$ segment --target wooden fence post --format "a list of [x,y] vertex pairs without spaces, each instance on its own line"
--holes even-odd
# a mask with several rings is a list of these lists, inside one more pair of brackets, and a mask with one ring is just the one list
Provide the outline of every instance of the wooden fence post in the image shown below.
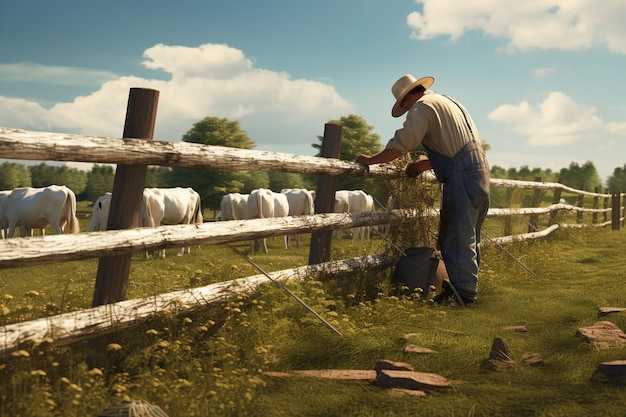
[[[504,220],[504,234],[505,236],[512,235],[512,215],[507,215]],[[505,202],[506,206],[510,208],[512,207],[513,197],[513,189],[507,188],[506,193]]]
[[[593,209],[596,210],[599,208],[599,198],[598,196],[594,196],[593,201]],[[598,222],[598,217],[597,212],[594,211],[592,214],[592,224],[597,224]],[[600,191],[600,187],[596,186],[594,189],[594,193],[599,194],[601,190]]]
[[622,213],[620,219],[624,218],[622,219],[625,219],[621,221],[622,226],[626,220],[626,194],[623,195],[622,203],[622,207],[621,211]]
[[611,218],[612,224],[612,230],[616,231],[621,229],[620,228],[620,192],[613,192],[612,195],[612,203],[611,208],[612,220]]
[[[334,212],[335,193],[337,186],[337,177],[330,175],[319,175],[316,191],[315,206],[315,214]],[[326,231],[316,231],[312,233],[308,263],[311,265],[330,261],[331,243],[333,230]],[[333,124],[325,124],[324,135],[320,155],[322,157],[339,159],[341,151],[342,125]]]
[[[603,208],[604,210],[608,209],[609,202],[609,198],[608,197],[604,197],[603,200]],[[608,216],[607,211],[604,211],[603,214],[603,221],[605,224],[608,220]]]
[[[538,231],[538,215],[535,214],[530,216],[529,226],[528,229],[528,233],[530,233]],[[541,201],[541,190],[535,188],[533,198],[533,207],[540,207]],[[535,177],[535,182],[541,182],[541,177]]]
[[[107,225],[107,230],[131,229],[138,226],[147,169],[147,165],[131,165],[121,164],[117,166],[112,193],[110,209]],[[93,300],[93,307],[125,300],[132,253],[124,255],[100,257]],[[123,138],[130,138],[152,140],[155,126],[159,92],[151,89],[130,88]]]
[[[554,210],[550,212],[549,217],[549,226],[551,226],[557,223],[557,212],[558,211]],[[561,196],[561,188],[556,188],[555,191],[553,200],[552,204],[559,204]],[[563,180],[561,176],[558,180],[558,184],[562,184]]]
[[[584,207],[584,196],[585,195],[581,194],[578,196],[577,207],[582,208]],[[577,212],[577,224],[582,224],[583,222],[583,211],[581,210]],[[580,190],[584,191],[585,189],[585,185],[581,183]]]

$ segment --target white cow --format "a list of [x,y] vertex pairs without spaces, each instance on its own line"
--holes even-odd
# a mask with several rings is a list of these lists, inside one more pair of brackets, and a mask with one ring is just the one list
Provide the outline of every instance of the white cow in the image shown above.
[[[250,220],[260,218],[280,217],[289,215],[289,203],[286,195],[262,188],[253,190],[250,194],[231,193],[224,195],[220,203],[220,212],[216,219],[225,221],[232,220]],[[255,244],[255,240],[251,240],[250,253],[254,253]],[[268,253],[266,239],[263,239],[263,248],[265,253]],[[287,238],[285,235],[285,247],[287,247]]]
[[11,194],[12,190],[6,190],[0,191],[0,239],[5,239],[7,235],[8,231],[8,221],[6,215],[6,205],[10,194]]
[[107,231],[107,224],[110,207],[112,193],[108,192],[102,196],[97,199],[93,206],[91,219],[89,224],[87,228],[87,232],[100,231]]
[[[245,220],[253,219],[255,217],[249,217],[251,214],[248,208],[248,202],[251,194],[230,193],[223,196],[220,205],[220,212],[216,217],[216,221]],[[251,239],[251,250],[254,250],[255,241]]]
[[[338,190],[335,194],[335,207],[334,211],[337,213],[356,213],[369,212],[374,210],[374,202],[373,197],[361,190]],[[370,236],[369,227],[366,226],[352,230],[352,239],[355,240],[358,238],[369,238]]]
[[[289,208],[289,216],[310,215],[314,215],[314,204],[315,192],[299,188],[294,189],[282,189],[280,193],[287,196]],[[299,233],[297,236],[297,247],[301,247],[301,237]],[[287,246],[289,246],[290,236],[287,239]]]
[[[202,224],[203,220],[200,195],[196,191],[189,187],[185,188],[178,187],[174,188],[145,188],[143,192],[143,198],[142,213],[140,222],[143,227],[156,227],[162,225],[191,224]],[[185,252],[190,253],[190,247],[181,247],[177,256],[182,256]],[[163,249],[160,254],[161,257],[165,257],[165,250]],[[154,256],[160,256],[156,250]]]
[[[280,193],[276,193],[268,189],[259,188],[251,191],[246,207],[247,211],[246,218],[249,219],[262,218],[283,217],[289,215],[289,204],[286,195]],[[263,239],[263,248],[265,253],[268,253],[265,237]],[[254,240],[251,243],[251,253],[254,253]],[[285,236],[285,247],[287,247],[287,239]]]
[[246,219],[247,211],[247,205],[249,194],[231,193],[223,196],[220,205],[220,212],[216,218],[218,220],[241,220]]
[[15,230],[18,225],[22,225],[26,232],[25,236],[30,236],[33,228],[44,229],[49,223],[55,234],[61,234],[67,231],[74,234],[79,232],[79,223],[76,217],[76,198],[74,192],[65,186],[51,185],[43,188],[34,188],[26,187],[13,189],[5,204],[9,231],[7,235],[9,238],[14,236]]

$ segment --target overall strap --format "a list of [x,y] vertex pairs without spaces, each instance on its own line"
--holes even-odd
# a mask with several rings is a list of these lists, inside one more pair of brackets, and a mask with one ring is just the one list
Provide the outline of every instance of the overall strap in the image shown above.
[[466,124],[468,128],[472,134],[472,135],[476,140],[475,134],[469,122],[468,117],[465,111],[461,105],[455,100],[447,95],[442,95],[454,103],[461,111],[465,120]]

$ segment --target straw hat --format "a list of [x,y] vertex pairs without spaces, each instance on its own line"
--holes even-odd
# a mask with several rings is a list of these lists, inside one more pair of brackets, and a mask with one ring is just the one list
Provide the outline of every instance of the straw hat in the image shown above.
[[402,102],[407,94],[415,88],[421,85],[427,90],[434,82],[434,78],[430,76],[423,77],[418,80],[410,74],[406,74],[393,84],[391,91],[396,100],[391,112],[393,117],[398,117],[404,114],[408,110],[401,107]]

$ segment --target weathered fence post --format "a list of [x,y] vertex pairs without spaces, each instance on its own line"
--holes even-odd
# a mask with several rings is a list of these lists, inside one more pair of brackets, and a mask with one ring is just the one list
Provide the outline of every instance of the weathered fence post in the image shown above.
[[625,219],[621,221],[622,226],[626,220],[626,194],[623,195],[622,203],[622,207],[621,211],[622,213],[620,219]]
[[[557,210],[551,210],[549,216],[549,226],[551,226],[557,223]],[[552,204],[558,204],[560,201],[562,188],[555,188],[554,196]],[[558,184],[562,184],[563,180],[561,177],[558,180]]]
[[[528,229],[528,233],[530,233],[538,231],[538,214],[534,214],[530,216],[529,226]],[[541,201],[541,190],[535,188],[533,198],[533,207],[540,207]],[[541,182],[541,177],[535,177],[535,182]]]
[[[599,197],[596,195],[593,199],[593,210],[597,210],[599,207]],[[592,214],[592,224],[597,224],[598,220],[598,217],[597,212],[594,211]],[[600,187],[596,186],[594,189],[595,194],[599,194],[601,190],[600,191]]]
[[[578,196],[577,207],[578,207],[582,209],[584,206],[583,200],[585,195],[581,194]],[[577,213],[577,224],[582,224],[583,222],[583,212],[584,211],[580,210]],[[585,191],[585,184],[581,184],[580,189],[580,190]]]
[[[147,165],[129,165],[123,164],[117,166],[114,181],[109,215],[107,223],[107,230],[131,229],[138,226],[147,169]],[[93,307],[125,300],[132,253],[124,255],[100,257],[93,300]],[[159,92],[151,89],[131,88],[129,95],[123,138],[130,138],[152,140],[155,126]]]
[[611,208],[612,220],[611,218],[612,224],[612,230],[616,231],[621,229],[620,228],[620,192],[613,192],[612,195],[612,203]]
[[606,209],[608,209],[609,202],[609,198],[608,197],[604,197],[603,200],[603,209],[605,210],[603,213],[603,221],[605,224],[608,220],[608,215]]
[[[321,175],[318,178],[315,202],[315,214],[334,212],[335,193],[337,186],[337,176]],[[316,231],[312,233],[308,263],[311,265],[330,261],[331,243],[333,230],[327,231]],[[341,145],[342,126],[335,124],[325,124],[324,135],[320,155],[322,157],[340,159]]]
[[[504,222],[504,235],[507,236],[512,235],[512,217],[514,217],[510,214],[505,217]],[[512,208],[513,196],[513,189],[507,188],[506,192],[505,203],[507,207]]]

